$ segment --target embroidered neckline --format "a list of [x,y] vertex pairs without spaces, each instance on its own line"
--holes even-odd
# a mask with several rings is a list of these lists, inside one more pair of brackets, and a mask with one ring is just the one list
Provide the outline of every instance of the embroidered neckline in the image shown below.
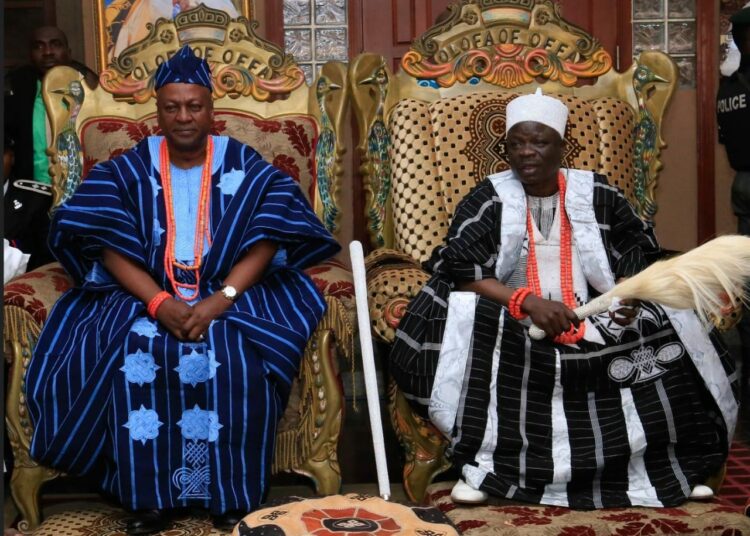
[[[559,170],[558,175],[559,212],[560,216],[560,280],[562,299],[563,303],[572,310],[577,306],[573,288],[572,249],[572,240],[571,227],[565,209],[565,202],[566,182],[563,173]],[[540,297],[542,296],[538,265],[535,252],[534,227],[530,210],[527,202],[526,221],[529,240],[529,247],[526,270],[527,282],[533,294]],[[578,329],[572,326],[570,330],[557,336],[554,341],[563,344],[574,344],[584,337],[585,329],[585,324],[581,323]]]
[[[192,301],[198,297],[200,278],[200,270],[203,259],[204,240],[211,244],[210,228],[208,215],[209,209],[213,146],[212,136],[207,138],[206,155],[202,168],[200,195],[193,250],[194,254],[193,264],[184,264],[176,260],[175,255],[176,228],[172,193],[171,176],[171,163],[166,139],[162,140],[160,148],[160,168],[165,206],[167,216],[166,245],[164,257],[164,265],[166,274],[176,295],[185,301]],[[175,268],[194,273],[195,283],[182,283],[177,281],[175,275]],[[189,296],[185,291],[190,291]]]

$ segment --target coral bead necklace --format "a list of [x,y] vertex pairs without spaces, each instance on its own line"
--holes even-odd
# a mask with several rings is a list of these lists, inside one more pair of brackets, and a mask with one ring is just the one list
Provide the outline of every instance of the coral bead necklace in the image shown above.
[[[572,249],[572,240],[570,223],[565,210],[565,202],[566,182],[563,173],[559,170],[558,175],[560,229],[560,284],[563,303],[572,310],[577,306],[573,288]],[[533,294],[542,298],[542,292],[535,250],[533,222],[530,211],[527,206],[527,230],[529,241],[529,248],[527,262],[527,283]],[[582,321],[578,329],[571,325],[570,330],[559,335],[554,340],[559,343],[566,344],[573,344],[577,342],[585,335],[585,325]]]
[[[200,281],[200,269],[202,264],[204,244],[206,240],[211,244],[210,228],[208,215],[209,211],[213,146],[213,139],[209,136],[207,140],[206,155],[202,169],[201,180],[201,185],[193,248],[194,256],[192,264],[185,264],[178,261],[175,257],[175,248],[176,230],[173,201],[169,152],[166,140],[162,141],[160,148],[160,167],[165,206],[167,218],[166,241],[166,248],[164,256],[164,266],[167,277],[171,283],[176,295],[185,301],[191,301],[198,297]],[[175,268],[194,273],[194,283],[182,283],[176,280],[175,273]]]

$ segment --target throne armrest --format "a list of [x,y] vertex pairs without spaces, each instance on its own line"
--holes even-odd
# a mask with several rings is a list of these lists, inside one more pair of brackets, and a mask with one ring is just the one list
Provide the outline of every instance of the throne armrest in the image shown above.
[[326,300],[327,311],[306,345],[299,372],[292,388],[288,405],[278,427],[272,473],[293,471],[309,477],[314,481],[318,493],[322,495],[334,494],[340,491],[341,479],[337,456],[337,449],[344,409],[344,394],[339,372],[339,355],[352,362],[353,354],[353,285],[351,272],[335,260],[330,260],[305,270]]
[[[371,253],[365,260],[372,330],[382,342],[393,343],[397,326],[404,315],[409,302],[415,297],[430,276],[412,256],[387,248],[379,248]],[[405,453],[403,472],[404,489],[411,501],[422,502],[427,487],[437,475],[447,470],[451,465],[444,455],[449,444],[430,421],[417,413],[391,379],[388,391],[389,411],[392,425]]]
[[[406,310],[408,304],[416,295],[430,276],[413,257],[396,250],[384,247],[376,249],[366,257],[367,288],[372,330],[381,342],[392,343],[395,337],[395,331]],[[402,394],[392,378],[388,388],[388,405],[391,423],[405,454],[403,473],[404,488],[410,500],[421,503],[427,487],[437,475],[447,470],[451,465],[444,455],[448,443],[430,421],[417,413]]]
[[366,257],[365,261],[367,277],[368,296],[372,328],[375,334],[381,342],[391,343],[395,336],[395,331],[401,319],[404,315],[409,302],[419,291],[430,276],[412,257],[394,250],[386,248],[379,248]]
[[353,346],[353,330],[346,308],[338,298],[326,294],[327,311],[306,346],[299,372],[292,388],[288,405],[278,427],[272,473],[293,471],[313,479],[318,495],[338,494],[341,484],[341,477],[337,454],[337,450],[344,410],[344,394],[339,372],[339,354],[351,361]]
[[[36,325],[36,334],[40,330],[47,317],[49,311],[62,294],[73,285],[73,281],[60,264],[55,262],[46,265],[24,274],[14,279],[4,287],[4,306],[7,312],[9,307],[28,313],[30,318]],[[23,330],[13,329],[20,326],[15,326],[6,319],[6,330],[4,336],[6,344],[10,336],[19,336],[23,334]],[[9,327],[12,333],[7,332]]]
[[31,428],[26,414],[24,394],[21,384],[25,378],[25,370],[30,360],[32,352],[49,311],[60,296],[73,284],[72,280],[58,263],[51,263],[16,278],[4,286],[3,327],[3,339],[4,355],[11,368],[9,377],[6,421],[13,439],[13,448],[22,447],[28,450],[31,437]]
[[3,330],[4,357],[9,365],[6,399],[6,428],[14,456],[14,469],[11,479],[11,493],[22,514],[19,528],[24,531],[36,528],[41,520],[38,500],[42,482],[55,478],[59,472],[37,464],[28,454],[33,431],[25,403],[25,388],[26,370],[30,362],[33,350],[49,311],[57,300],[73,283],[59,263],[51,263],[16,278],[4,287]]

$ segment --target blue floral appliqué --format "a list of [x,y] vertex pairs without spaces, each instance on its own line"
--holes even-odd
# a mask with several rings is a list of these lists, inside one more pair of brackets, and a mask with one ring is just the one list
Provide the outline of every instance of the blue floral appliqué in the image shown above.
[[140,387],[145,383],[153,382],[156,376],[156,372],[160,367],[156,365],[152,354],[143,352],[139,348],[136,353],[128,354],[125,358],[125,365],[119,369],[125,372],[126,380],[131,383],[138,383]]
[[198,440],[206,440],[212,442],[217,440],[219,431],[223,426],[219,423],[217,411],[211,411],[203,410],[196,404],[193,409],[183,411],[181,420],[177,423],[181,428],[183,437],[187,439]]
[[136,320],[131,327],[130,332],[152,339],[155,337],[160,336],[157,325],[146,317],[141,317]]
[[158,420],[158,415],[156,411],[148,409],[141,405],[140,409],[129,412],[128,422],[122,426],[129,428],[129,435],[133,441],[141,441],[144,446],[147,440],[154,439],[158,436],[158,428],[164,424]]
[[218,186],[223,195],[234,195],[237,191],[245,176],[244,172],[233,168],[232,170],[222,175],[219,182]]
[[191,384],[194,388],[197,383],[204,382],[215,377],[216,369],[219,365],[215,358],[214,352],[209,350],[206,354],[199,353],[194,349],[191,354],[180,357],[180,365],[174,368],[179,374],[181,383]]

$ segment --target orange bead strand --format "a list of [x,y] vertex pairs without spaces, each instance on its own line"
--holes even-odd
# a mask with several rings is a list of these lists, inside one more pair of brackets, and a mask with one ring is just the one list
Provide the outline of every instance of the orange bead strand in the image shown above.
[[532,292],[529,288],[518,288],[511,296],[508,307],[511,316],[517,320],[525,319],[528,315],[524,313],[521,308],[524,301]]
[[154,296],[149,302],[147,306],[147,311],[150,316],[155,319],[157,318],[157,312],[159,308],[163,303],[163,302],[172,297],[169,293],[165,291],[161,291]]
[[[204,241],[212,242],[210,232],[209,215],[213,143],[213,139],[209,136],[207,141],[205,162],[202,169],[198,216],[196,223],[194,242],[194,257],[192,265],[187,265],[176,260],[174,251],[176,235],[176,229],[173,203],[171,177],[171,165],[166,140],[162,141],[160,148],[160,165],[162,185],[167,218],[166,241],[166,249],[164,257],[165,272],[176,295],[185,301],[191,301],[198,297],[200,282],[200,270],[203,258]],[[176,268],[194,273],[195,280],[194,284],[181,283],[177,281],[174,272]],[[183,292],[189,291],[190,295]]]
[[[562,301],[570,309],[577,307],[573,286],[572,261],[572,239],[570,223],[565,210],[565,202],[566,184],[564,175],[560,170],[558,177],[560,223],[560,278]],[[541,297],[542,293],[535,250],[533,224],[530,211],[527,206],[527,231],[529,239],[529,248],[527,262],[527,283],[534,295]],[[581,323],[579,327],[571,326],[570,330],[557,336],[554,341],[563,344],[573,344],[579,341],[585,335],[585,324]]]

